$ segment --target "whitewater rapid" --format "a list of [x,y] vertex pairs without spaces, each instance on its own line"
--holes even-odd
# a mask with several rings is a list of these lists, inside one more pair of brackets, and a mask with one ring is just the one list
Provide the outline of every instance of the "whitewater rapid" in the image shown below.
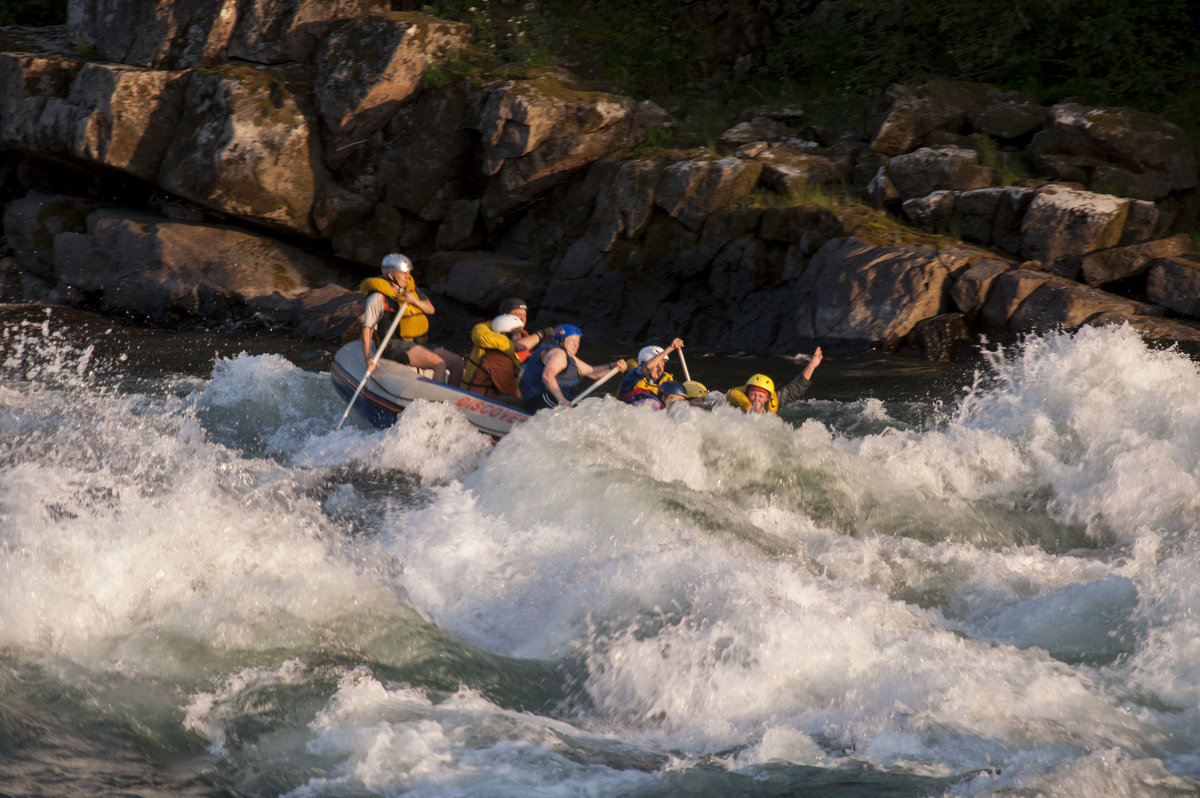
[[[218,358],[208,376],[129,376],[44,326],[5,330],[0,402],[0,616],[0,759],[8,756],[14,795],[66,767],[52,753],[65,747],[106,774],[103,750],[122,752],[122,774],[183,793],[225,788],[249,795],[769,795],[864,783],[876,794],[1186,795],[1200,789],[1200,551],[1200,372],[1179,353],[1148,350],[1130,329],[1087,329],[991,350],[972,384],[913,413],[887,398],[807,401],[777,417],[749,417],[727,407],[656,412],[595,398],[572,410],[542,414],[495,445],[447,407],[417,403],[388,431],[355,424],[333,431],[343,406],[324,375],[269,353]],[[64,712],[79,725],[103,724],[98,741],[52,722]],[[75,788],[105,780],[79,771]]]

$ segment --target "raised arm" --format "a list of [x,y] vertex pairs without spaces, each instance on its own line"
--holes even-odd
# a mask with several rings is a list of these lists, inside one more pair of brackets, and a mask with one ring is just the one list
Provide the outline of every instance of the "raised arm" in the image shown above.
[[648,371],[653,367],[664,362],[669,355],[674,351],[681,350],[684,346],[684,342],[679,338],[675,338],[669,346],[660,353],[651,358],[644,364],[644,368]]
[[784,407],[803,398],[811,384],[811,377],[823,359],[822,348],[817,347],[803,372],[785,386],[778,392],[779,408]]

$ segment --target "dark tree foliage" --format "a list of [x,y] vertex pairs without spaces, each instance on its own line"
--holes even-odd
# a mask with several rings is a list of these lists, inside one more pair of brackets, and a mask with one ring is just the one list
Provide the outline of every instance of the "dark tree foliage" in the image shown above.
[[937,77],[980,81],[1026,91],[1038,99],[1049,101],[1076,94],[1095,102],[1150,106],[1189,86],[1200,77],[1196,34],[1200,33],[1200,6],[1187,0],[943,0],[837,0],[820,17],[779,19],[763,71],[776,78],[803,82],[813,75],[844,91],[873,93],[893,82],[916,82]]
[[[732,0],[446,0],[393,0],[394,9],[421,9],[473,23],[477,41],[499,63],[564,64],[581,75],[618,84],[644,96],[722,92],[732,97],[748,91],[759,97],[786,95],[790,90],[809,95],[872,97],[895,81],[913,84],[936,78],[974,80],[1020,90],[1045,103],[1075,95],[1091,102],[1159,110],[1172,96],[1200,92],[1200,4],[1191,0]],[[46,26],[66,23],[67,0],[0,0],[0,25]]]
[[474,22],[481,36],[501,60],[529,61],[535,40],[542,60],[555,59],[591,77],[622,83],[638,93],[708,91],[725,81],[762,95],[795,86],[834,96],[875,96],[892,82],[917,83],[936,78],[980,81],[1021,90],[1046,103],[1074,95],[1095,103],[1124,104],[1155,111],[1171,95],[1200,87],[1200,3],[1188,0],[796,0],[545,0],[442,0],[424,8]]
[[40,27],[65,24],[67,20],[67,0],[1,0],[0,5],[0,25],[20,25]]

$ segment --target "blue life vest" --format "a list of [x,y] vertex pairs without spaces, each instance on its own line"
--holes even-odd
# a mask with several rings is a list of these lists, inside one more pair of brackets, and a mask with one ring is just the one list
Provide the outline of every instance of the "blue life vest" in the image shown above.
[[[544,393],[547,397],[543,403],[547,406],[554,406],[557,402],[547,389],[543,381],[545,365],[541,356],[558,346],[552,340],[538,345],[532,352],[525,365],[521,375],[520,386],[522,397],[528,405],[537,406]],[[567,365],[557,376],[557,382],[564,397],[569,401],[573,400],[579,391],[582,378],[574,358],[567,354]]]

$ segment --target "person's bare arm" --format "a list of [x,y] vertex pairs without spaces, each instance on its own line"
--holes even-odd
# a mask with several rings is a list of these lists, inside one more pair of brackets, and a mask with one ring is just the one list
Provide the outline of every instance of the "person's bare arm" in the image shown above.
[[401,299],[411,305],[421,310],[421,311],[430,316],[435,314],[435,308],[432,302],[427,298],[423,298],[414,291],[407,291]]
[[603,376],[613,369],[617,369],[624,372],[628,366],[625,360],[621,359],[606,364],[594,366],[588,364],[576,357],[576,362],[579,368],[581,375],[595,379]]
[[567,354],[561,349],[555,349],[547,354],[543,369],[542,380],[545,387],[561,406],[572,407],[571,403],[565,398],[557,381],[557,375],[567,367]]
[[373,372],[375,365],[372,361],[373,335],[373,329],[364,325],[362,329],[362,342],[364,361],[366,364],[368,372]]
[[813,374],[822,361],[823,357],[822,349],[818,346],[815,350],[803,372],[803,376],[808,380],[812,379]]

